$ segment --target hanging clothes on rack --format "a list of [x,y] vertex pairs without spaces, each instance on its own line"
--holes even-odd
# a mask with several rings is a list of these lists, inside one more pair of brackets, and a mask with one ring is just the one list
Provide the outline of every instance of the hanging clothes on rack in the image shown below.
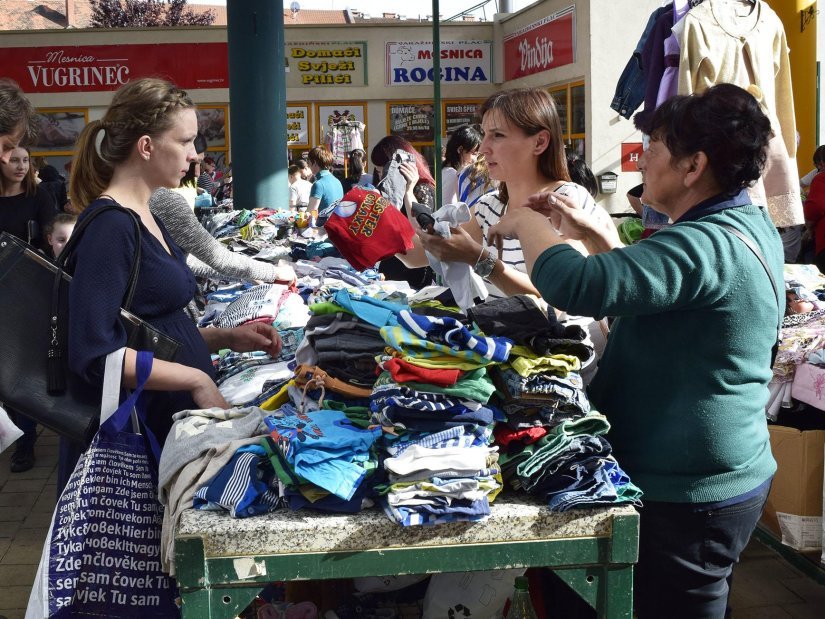
[[638,129],[646,132],[648,123],[654,113],[660,85],[665,68],[664,40],[671,34],[671,29],[674,22],[674,12],[672,7],[667,7],[657,20],[646,42],[642,52],[642,65],[645,78],[645,86],[644,109],[634,117],[634,123]]
[[333,155],[333,166],[340,167],[345,166],[349,153],[354,149],[363,149],[363,133],[366,125],[360,121],[345,117],[336,121],[331,117],[325,137],[325,143]]
[[663,44],[664,60],[664,71],[659,85],[656,103],[656,107],[660,106],[666,100],[678,93],[679,65],[681,46],[681,40],[683,35],[684,25],[683,19],[690,9],[702,3],[703,0],[673,0],[673,25],[670,36],[665,39]]
[[769,144],[768,160],[761,180],[750,192],[755,204],[765,204],[776,227],[792,226],[804,223],[796,159],[796,129],[788,45],[783,25],[776,13],[762,0],[731,2],[727,0],[706,0],[685,15],[679,67],[678,94],[701,93],[715,84],[732,83],[749,91],[757,100],[770,120],[775,134]]
[[642,52],[649,37],[657,21],[662,14],[670,9],[666,5],[657,9],[650,15],[644,31],[638,42],[634,51],[618,81],[613,99],[610,106],[623,117],[629,119],[644,100],[646,82],[642,59]]

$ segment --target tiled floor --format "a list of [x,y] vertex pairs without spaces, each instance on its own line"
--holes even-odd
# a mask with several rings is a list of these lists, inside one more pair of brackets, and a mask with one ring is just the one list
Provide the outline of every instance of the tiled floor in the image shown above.
[[[37,462],[33,469],[24,473],[9,474],[10,450],[0,455],[0,619],[22,619],[54,505],[56,489],[57,437],[49,432],[45,432],[39,437],[36,450]],[[825,588],[801,573],[774,551],[756,540],[752,540],[742,557],[734,573],[734,585],[730,602],[735,619],[782,619],[790,617],[801,619],[821,619],[825,614]]]

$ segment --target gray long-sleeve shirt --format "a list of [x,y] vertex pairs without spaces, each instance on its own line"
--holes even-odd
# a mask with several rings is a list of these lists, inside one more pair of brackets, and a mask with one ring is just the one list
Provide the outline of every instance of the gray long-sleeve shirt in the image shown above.
[[172,238],[182,250],[190,254],[187,263],[196,275],[209,277],[224,276],[235,279],[256,280],[271,282],[279,279],[278,267],[231,251],[209,234],[199,221],[183,196],[173,191],[161,188],[154,192],[149,204],[151,212],[161,220]]

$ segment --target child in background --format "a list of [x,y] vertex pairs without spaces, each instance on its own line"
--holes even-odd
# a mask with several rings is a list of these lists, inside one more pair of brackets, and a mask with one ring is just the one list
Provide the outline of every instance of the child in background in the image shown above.
[[47,225],[45,231],[46,240],[52,251],[52,257],[56,259],[60,254],[71,236],[77,220],[77,216],[67,213],[60,213],[53,218]]

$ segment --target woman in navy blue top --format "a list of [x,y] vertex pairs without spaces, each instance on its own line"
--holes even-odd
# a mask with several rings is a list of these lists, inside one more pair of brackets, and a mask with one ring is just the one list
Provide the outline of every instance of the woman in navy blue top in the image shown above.
[[[198,131],[195,107],[185,92],[162,80],[148,78],[133,81],[119,89],[102,119],[87,124],[80,136],[70,184],[72,203],[83,209],[80,220],[99,207],[114,202],[140,216],[142,258],[131,311],[182,344],[174,363],[155,360],[146,390],[150,392],[148,424],[162,444],[171,425],[171,414],[188,408],[229,407],[215,385],[210,352],[226,347],[238,351],[263,350],[276,356],[282,347],[276,329],[259,323],[231,329],[198,329],[183,311],[195,292],[195,280],[180,249],[176,246],[161,223],[151,214],[148,204],[152,192],[159,187],[175,188],[197,156],[193,143]],[[111,210],[99,215],[83,234],[72,261],[74,279],[70,288],[69,367],[92,385],[101,385],[106,355],[126,346],[126,333],[118,319],[135,253],[134,225],[130,214]],[[136,350],[126,349],[123,372],[123,387],[136,386]],[[69,476],[74,463],[63,459],[62,473]]]

